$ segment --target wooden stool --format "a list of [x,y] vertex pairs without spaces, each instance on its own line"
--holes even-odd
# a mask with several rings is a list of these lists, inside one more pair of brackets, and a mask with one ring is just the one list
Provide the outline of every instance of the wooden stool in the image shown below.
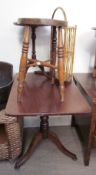
[[[23,92],[24,83],[27,72],[27,70],[31,67],[39,66],[43,74],[52,80],[52,83],[54,83],[54,70],[56,67],[56,45],[58,48],[58,63],[57,67],[58,71],[58,76],[60,88],[60,95],[61,101],[64,101],[64,49],[62,39],[62,28],[66,27],[67,26],[67,22],[65,21],[49,19],[27,18],[20,18],[17,23],[14,23],[17,25],[24,26],[24,34],[23,41],[22,54],[20,64],[18,80],[18,101],[21,101],[21,96]],[[43,61],[39,61],[36,57],[35,43],[36,35],[35,30],[37,27],[41,27],[42,26],[51,26],[53,30],[51,31],[53,32],[51,36],[52,36],[51,41],[51,59],[49,60]],[[31,37],[32,39],[32,56],[29,60],[28,55],[29,41]],[[44,71],[44,67],[48,67],[52,70],[50,74],[49,72],[49,75]],[[58,43],[56,43],[57,38],[56,29],[58,32]]]

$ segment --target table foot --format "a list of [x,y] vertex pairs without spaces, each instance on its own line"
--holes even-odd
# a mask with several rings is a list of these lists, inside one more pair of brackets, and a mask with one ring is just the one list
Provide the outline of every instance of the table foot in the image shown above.
[[77,156],[65,148],[64,145],[63,145],[58,137],[54,132],[50,131],[49,130],[48,137],[57,147],[58,147],[60,151],[69,157],[70,157],[74,160],[77,160]]
[[16,169],[20,168],[21,164],[22,165],[30,158],[36,147],[42,139],[42,134],[39,132],[38,132],[33,139],[27,151],[16,163],[14,168]]

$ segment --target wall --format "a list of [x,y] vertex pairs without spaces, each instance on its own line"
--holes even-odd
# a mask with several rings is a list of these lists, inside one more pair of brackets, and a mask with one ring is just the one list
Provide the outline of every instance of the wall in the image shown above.
[[[0,22],[1,20],[0,29],[0,60],[7,61],[12,63],[14,67],[14,75],[17,71],[18,73],[18,68],[20,60],[22,36],[23,27],[15,26],[13,23],[20,17],[30,17],[51,18],[54,9],[58,6],[59,6],[63,7],[67,15],[68,21],[70,25],[72,25],[76,24],[77,26],[77,33],[76,44],[75,55],[74,72],[89,72],[92,67],[94,59],[94,42],[95,44],[94,32],[92,29],[93,26],[95,26],[95,13],[96,9],[95,4],[95,0],[91,1],[92,0],[79,0],[81,1],[73,0],[74,1],[66,0],[53,0],[55,1],[49,0],[34,0],[36,1],[30,0],[6,0],[8,1],[4,0],[1,2],[0,9]],[[50,36],[49,28],[41,29],[41,28],[37,30],[37,37],[39,34],[39,38],[37,41],[37,49],[38,53],[37,56],[41,55],[39,56],[40,59],[45,57],[45,58],[49,56],[49,34]],[[34,126],[37,125],[39,120],[34,118],[32,123],[34,123]],[[60,122],[63,123],[70,123],[70,119],[68,121],[66,116],[66,121],[64,118],[64,122]],[[28,119],[27,118],[27,122],[25,119],[25,126],[29,125],[30,123]],[[63,20],[63,17],[59,11],[57,14],[59,19],[61,16]],[[51,120],[54,125],[56,124],[53,120]],[[56,117],[57,124],[58,124],[58,118]],[[60,121],[63,119],[59,120]]]

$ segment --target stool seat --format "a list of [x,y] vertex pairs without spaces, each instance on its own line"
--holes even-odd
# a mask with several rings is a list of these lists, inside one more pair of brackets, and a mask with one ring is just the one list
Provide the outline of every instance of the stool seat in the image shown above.
[[58,27],[62,26],[63,27],[67,27],[67,22],[63,20],[56,20],[44,18],[19,18],[17,22],[14,24],[23,26],[26,25],[39,27],[37,26],[57,26],[55,27],[59,26]]

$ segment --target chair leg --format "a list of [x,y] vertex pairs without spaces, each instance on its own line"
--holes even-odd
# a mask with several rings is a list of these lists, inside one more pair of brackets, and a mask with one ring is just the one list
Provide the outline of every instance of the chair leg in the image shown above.
[[27,60],[28,50],[29,44],[30,34],[31,28],[28,26],[26,26],[24,30],[23,46],[22,50],[22,54],[20,64],[19,70],[18,83],[18,90],[17,88],[18,94],[18,99],[16,100],[21,101],[21,97],[23,90],[24,82],[27,70]]
[[[56,43],[57,40],[56,27],[54,26],[55,27],[51,27],[51,45],[50,56],[50,60],[51,64],[55,66],[56,64],[56,45],[57,41]],[[51,68],[50,67],[51,80],[52,84],[54,84],[55,78],[55,69]]]
[[60,87],[60,92],[61,102],[65,101],[64,100],[64,51],[62,39],[62,29],[60,26],[58,29],[58,75]]

